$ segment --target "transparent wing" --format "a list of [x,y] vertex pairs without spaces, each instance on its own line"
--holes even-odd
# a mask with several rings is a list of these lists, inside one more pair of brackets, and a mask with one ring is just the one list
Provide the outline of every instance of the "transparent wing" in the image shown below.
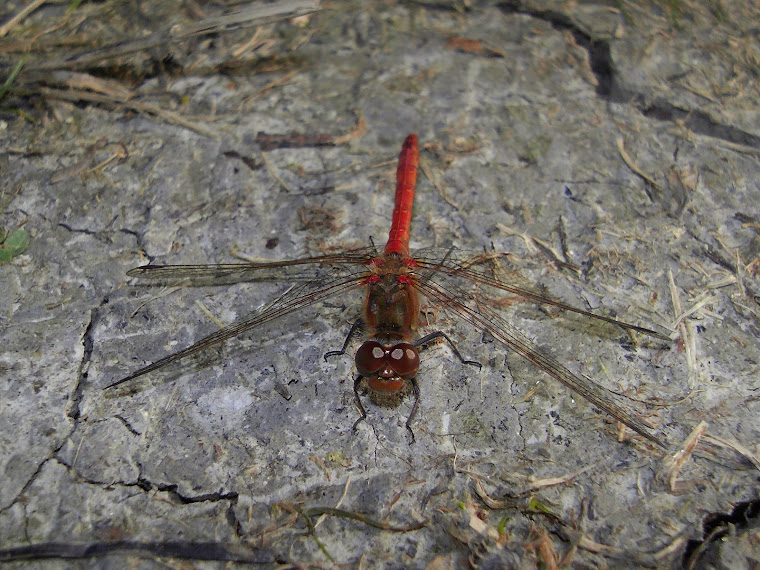
[[537,290],[504,282],[476,268],[478,262],[478,258],[482,259],[484,255],[477,256],[470,252],[464,252],[455,248],[443,249],[435,249],[431,248],[415,252],[414,258],[420,269],[420,279],[424,282],[432,279],[441,274],[465,279],[519,296],[535,302],[545,304],[619,326],[625,329],[632,330],[663,340],[671,341],[670,336],[654,330],[578,308],[553,298],[549,297]]
[[219,285],[226,285],[234,283],[260,281],[280,281],[284,282],[309,281],[336,275],[352,273],[378,255],[374,246],[341,253],[301,259],[265,262],[251,262],[227,264],[181,265],[148,265],[132,269],[127,272],[128,276],[155,281],[162,281],[167,284],[200,286]]
[[[456,283],[455,278],[462,277],[516,293],[531,299],[565,308],[563,303],[557,304],[538,294],[534,299],[534,293],[517,287],[514,292],[510,286],[503,287],[492,284],[493,279],[477,272],[473,273],[465,268],[459,268],[450,261],[442,261],[435,265],[431,262],[427,267],[429,271],[424,277],[415,281],[415,286],[430,300],[480,330],[487,330],[496,340],[525,358],[552,377],[582,397],[606,412],[652,442],[664,447],[664,442],[654,435],[649,428],[618,403],[612,393],[605,388],[588,378],[574,374],[555,359],[546,354],[495,311],[482,303]],[[596,317],[596,315],[570,307],[569,310]],[[613,319],[601,318],[616,324],[627,325]],[[643,329],[633,325],[625,328]],[[484,278],[473,279],[473,275]],[[423,260],[421,266],[426,267]]]
[[[254,328],[329,298],[366,285],[366,270],[353,266],[353,272],[348,272],[345,267],[338,276],[332,276],[326,279],[322,277],[297,285],[286,292],[272,303],[261,308],[203,338],[192,345],[142,368],[123,378],[108,385],[105,389],[114,387],[171,364]],[[214,272],[214,265],[208,270]]]

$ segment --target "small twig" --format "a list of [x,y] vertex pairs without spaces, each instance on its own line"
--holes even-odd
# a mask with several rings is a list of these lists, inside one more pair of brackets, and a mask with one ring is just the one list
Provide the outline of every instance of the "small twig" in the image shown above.
[[[336,146],[347,142],[355,138],[362,136],[366,129],[365,121],[360,116],[356,126],[346,134],[337,136],[328,134],[306,134],[295,132],[280,134],[270,134],[262,132],[258,132],[256,136],[256,141],[261,151],[266,151],[287,148],[317,147],[324,146]],[[292,72],[284,77],[292,77],[296,72]],[[264,88],[277,84],[273,82]]]
[[627,153],[624,147],[624,142],[622,138],[617,138],[617,146],[622,159],[631,170],[660,192],[662,191],[661,186],[651,177],[636,165]]
[[[709,139],[714,142],[717,146],[721,146],[735,152],[742,154],[754,156],[760,156],[760,149],[755,147],[718,139],[713,139]],[[708,136],[702,135],[706,138]]]
[[62,90],[40,87],[37,92],[51,98],[77,102],[81,101],[85,101],[122,106],[132,109],[139,112],[149,113],[167,121],[192,130],[210,138],[215,139],[219,137],[218,133],[191,121],[171,111],[164,110],[157,106],[151,104],[122,100],[118,98],[106,96],[86,91],[76,91]]
[[10,30],[13,27],[47,1],[48,0],[34,0],[23,8],[13,17],[7,22],[0,27],[0,38],[4,37]]
[[298,70],[293,70],[288,72],[268,83],[251,95],[245,96],[241,103],[241,108],[245,106],[249,103],[270,90],[281,85],[287,84],[293,77],[297,75]]
[[[489,508],[496,509],[510,508],[515,506],[515,498],[530,494],[543,488],[561,485],[571,482],[580,475],[597,467],[602,462],[595,462],[575,472],[559,477],[550,478],[535,480],[528,486],[512,494],[514,498],[501,500],[492,498],[488,495],[483,487],[482,483],[478,478],[474,483],[476,493]],[[468,474],[472,477],[474,474]]]
[[560,570],[557,561],[557,556],[546,529],[542,527],[533,526],[530,531],[529,535],[523,544],[523,548],[533,550],[537,553],[540,563],[539,567],[549,570]]
[[396,526],[370,518],[360,513],[329,507],[316,507],[300,511],[303,516],[308,519],[315,516],[326,514],[358,521],[378,529],[401,533],[414,531],[423,528],[427,525],[428,521],[426,520],[406,526]]
[[2,197],[4,193],[4,190],[0,196],[0,211],[2,211],[11,204],[14,199],[19,193],[22,188],[22,184],[18,184],[11,193],[8,198],[3,199]]
[[69,69],[83,68],[93,65],[102,65],[104,61],[134,53],[147,51],[161,45],[172,44],[192,37],[214,34],[271,23],[312,13],[320,9],[318,0],[283,0],[277,3],[265,4],[249,4],[239,10],[219,16],[207,18],[191,24],[173,26],[151,35],[133,40],[122,41],[106,46],[55,59],[45,59],[29,65],[29,69],[40,70]]
[[714,445],[732,449],[741,455],[759,471],[760,471],[760,459],[748,449],[737,442],[728,440],[712,435],[707,434],[702,439],[707,443],[711,443]]
[[[352,477],[348,476],[344,485],[343,492],[341,496],[336,503],[334,508],[339,508],[342,503],[347,495],[348,489],[350,485]],[[315,528],[321,524],[327,517],[327,513],[323,513],[320,517],[314,524],[313,527]]]
[[674,554],[681,551],[684,545],[687,541],[687,538],[682,536],[677,536],[672,542],[653,554],[655,560],[659,561],[670,557]]
[[675,491],[676,481],[678,473],[683,465],[691,455],[703,434],[706,432],[708,425],[705,421],[701,421],[688,436],[680,450],[663,462],[663,474],[667,474],[671,491]]
[[6,80],[0,89],[0,98],[2,98],[10,89],[13,83],[19,74],[25,63],[25,59],[23,58],[18,61],[14,67]]
[[204,314],[208,318],[217,325],[220,329],[225,326],[224,322],[219,319],[199,300],[195,300],[196,305]]
[[262,152],[272,150],[287,148],[299,148],[310,147],[333,146],[334,144],[332,135],[322,134],[316,134],[312,135],[296,133],[278,134],[270,134],[259,132],[256,136],[256,142]]
[[687,364],[689,370],[690,384],[692,389],[698,373],[696,359],[696,339],[689,321],[681,317],[686,315],[681,306],[680,300],[673,276],[672,272],[669,268],[668,275],[669,287],[674,310],[677,319],[677,330],[680,332],[686,354]]
[[101,169],[114,160],[121,158],[127,158],[129,155],[127,150],[123,143],[116,143],[117,149],[108,157],[94,166],[89,166],[90,161],[94,153],[104,149],[108,144],[105,139],[101,139],[88,148],[84,158],[72,166],[64,169],[51,176],[50,182],[54,184],[72,178],[77,175],[81,175],[87,172],[93,172]]
[[362,115],[359,115],[356,122],[356,126],[344,135],[334,137],[333,142],[334,145],[341,145],[354,139],[361,138],[365,133],[367,129],[366,127],[366,123]]
[[259,36],[262,28],[258,26],[254,31],[253,35],[249,41],[241,45],[232,51],[232,56],[235,58],[239,57],[245,52],[254,50],[263,43]]
[[311,518],[306,512],[299,508],[295,507],[296,512],[298,512],[305,520],[306,524],[308,528],[308,533],[315,542],[320,550],[330,561],[334,563],[334,560],[327,550],[326,546],[320,541],[316,535],[314,524],[312,523]]
[[[718,300],[716,296],[703,292],[702,299],[696,300],[692,307],[678,314],[670,327],[673,330],[691,315],[702,309],[706,305],[715,303]],[[714,316],[720,320],[724,317],[719,315]]]
[[249,3],[238,10],[219,16],[207,18],[193,24],[170,27],[169,36],[176,38],[189,38],[197,36],[221,33],[254,26],[258,26],[278,21],[284,19],[289,19],[307,15],[320,9],[319,0],[280,0],[279,2],[268,4]]
[[595,468],[602,462],[600,461],[586,466],[575,472],[559,477],[540,479],[533,481],[529,491],[532,492],[541,488],[565,484],[570,482],[582,474]]
[[420,157],[419,164],[422,171],[445,202],[452,206],[454,209],[459,210],[460,206],[448,196],[442,185],[436,172],[433,171],[428,162],[424,157]]
[[266,153],[262,151],[261,155],[264,163],[269,173],[282,187],[286,192],[291,193],[295,192],[279,175],[267,157]]
[[146,300],[139,304],[137,308],[131,313],[130,318],[134,318],[137,313],[145,306],[149,303],[156,300],[161,298],[172,294],[180,290],[181,286],[173,286],[164,288],[150,298]]
[[518,231],[503,224],[497,223],[496,228],[508,235],[512,235],[520,237],[525,241],[526,246],[528,250],[531,254],[535,254],[539,251],[536,243],[536,239],[528,235],[527,233]]
[[133,92],[118,81],[109,79],[99,78],[87,73],[62,70],[43,73],[31,73],[29,79],[49,84],[61,84],[68,90],[75,91],[80,90],[91,91],[112,97],[120,101],[127,101],[133,97]]

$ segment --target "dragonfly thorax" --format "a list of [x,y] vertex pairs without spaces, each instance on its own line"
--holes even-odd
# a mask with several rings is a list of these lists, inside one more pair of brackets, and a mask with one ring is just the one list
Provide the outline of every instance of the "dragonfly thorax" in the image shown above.
[[394,254],[382,258],[376,262],[372,268],[373,273],[368,281],[367,294],[365,302],[365,322],[374,336],[382,336],[394,339],[403,340],[410,338],[417,325],[419,310],[419,301],[411,267],[399,256]]

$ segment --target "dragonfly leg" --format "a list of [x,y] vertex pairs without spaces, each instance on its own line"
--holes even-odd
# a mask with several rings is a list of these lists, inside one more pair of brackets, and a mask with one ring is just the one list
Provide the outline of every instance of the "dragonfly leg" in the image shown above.
[[364,325],[364,321],[362,319],[358,319],[352,326],[340,350],[329,351],[323,355],[326,362],[329,357],[343,355],[346,353],[348,346],[352,339],[358,331],[362,329]]
[[410,444],[415,442],[415,436],[413,431],[411,427],[411,423],[418,410],[420,397],[420,389],[415,377],[410,380],[415,399],[413,406],[411,411],[406,421],[406,428],[410,434],[411,438]]
[[421,346],[439,338],[444,338],[449,344],[455,356],[464,364],[478,366],[479,369],[482,368],[482,364],[476,361],[466,360],[460,353],[451,339],[446,334],[441,331],[437,331],[424,336],[413,343],[414,346]]
[[354,387],[355,403],[360,414],[360,418],[354,423],[352,428],[355,432],[357,430],[357,426],[367,417],[366,411],[363,405],[358,391],[360,383],[363,378],[360,374],[354,381]]

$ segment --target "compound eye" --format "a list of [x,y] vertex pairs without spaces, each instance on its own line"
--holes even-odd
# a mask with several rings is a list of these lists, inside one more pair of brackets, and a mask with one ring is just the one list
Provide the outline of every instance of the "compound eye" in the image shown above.
[[375,341],[366,341],[361,346],[356,353],[355,358],[356,367],[360,375],[365,377],[374,375],[386,364],[386,351],[380,343]]
[[402,378],[408,380],[414,377],[418,370],[420,363],[419,355],[416,347],[409,343],[402,342],[396,344],[389,349],[387,358],[387,362],[391,369]]

